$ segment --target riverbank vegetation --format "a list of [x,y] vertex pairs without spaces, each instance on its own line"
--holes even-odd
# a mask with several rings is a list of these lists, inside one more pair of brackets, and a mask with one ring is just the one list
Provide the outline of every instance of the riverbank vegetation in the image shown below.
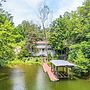
[[41,59],[43,58],[35,57],[30,57],[21,59],[16,58],[12,61],[7,61],[9,62],[5,65],[8,67],[12,68],[17,65],[23,65],[27,64],[28,65],[37,64],[41,65]]
[[[46,38],[48,39],[49,43],[51,46],[55,51],[57,56],[64,54],[66,54],[67,58],[67,60],[76,64],[77,66],[72,70],[79,76],[89,76],[90,74],[90,0],[85,0],[85,1],[82,6],[78,7],[76,11],[69,12],[65,12],[63,16],[60,15],[57,19],[53,21],[51,25],[46,29]],[[1,5],[0,8],[0,66],[11,65],[23,63],[40,63],[40,58],[34,57],[32,57],[33,53],[33,52],[37,52],[37,50],[35,47],[35,42],[41,40],[45,40],[42,38],[44,35],[44,30],[43,30],[37,25],[32,22],[27,21],[25,20],[15,28],[14,24],[13,20],[12,22],[13,16],[4,10],[3,9]],[[49,56],[47,57],[50,59],[53,57]]]
[[71,13],[67,12],[65,12],[63,16],[59,15],[61,16],[54,21],[53,22],[50,28],[51,29],[50,32],[50,38],[49,40],[50,44],[54,49],[57,53],[58,54],[65,54],[67,55],[67,59],[72,62],[74,62],[77,66],[75,70],[74,68],[75,74],[76,72],[79,76],[88,75],[90,74],[90,0],[85,0],[85,1],[82,6],[78,7],[76,11],[72,11]]

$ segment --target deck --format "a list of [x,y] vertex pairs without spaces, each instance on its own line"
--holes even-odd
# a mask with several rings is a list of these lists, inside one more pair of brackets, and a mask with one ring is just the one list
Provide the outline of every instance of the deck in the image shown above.
[[48,75],[51,81],[58,81],[59,80],[55,74],[51,71],[51,67],[48,66],[47,63],[43,62],[45,63],[42,63],[42,65],[44,72],[46,72]]

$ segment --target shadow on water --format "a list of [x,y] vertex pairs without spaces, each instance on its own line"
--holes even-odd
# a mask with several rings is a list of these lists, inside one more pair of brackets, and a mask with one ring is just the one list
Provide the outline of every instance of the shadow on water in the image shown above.
[[11,87],[11,83],[9,77],[10,72],[10,68],[4,67],[0,67],[0,90],[12,90]]

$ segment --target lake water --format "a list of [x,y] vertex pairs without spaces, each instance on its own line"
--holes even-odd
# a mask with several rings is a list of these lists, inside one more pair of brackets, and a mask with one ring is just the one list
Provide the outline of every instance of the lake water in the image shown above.
[[12,69],[9,75],[10,76],[5,76],[4,78],[0,78],[0,90],[90,90],[90,81],[88,80],[79,80],[81,79],[73,80],[61,80],[57,82],[51,82],[48,77],[46,73],[44,73],[42,67],[38,65],[24,65],[20,67],[14,67],[16,68]]

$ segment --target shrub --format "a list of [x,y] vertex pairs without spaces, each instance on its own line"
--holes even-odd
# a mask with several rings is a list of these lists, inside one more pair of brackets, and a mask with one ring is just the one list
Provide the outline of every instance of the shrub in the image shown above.
[[85,56],[80,47],[79,49],[73,48],[75,49],[70,50],[68,57],[68,61],[69,60],[73,62],[77,65],[74,69],[74,72],[79,76],[84,76],[89,72],[90,66],[90,60],[87,58]]
[[31,54],[27,49],[23,47],[22,49],[21,47],[21,50],[19,54],[18,53],[18,58],[22,60],[26,60],[24,59],[27,58],[31,56]]

